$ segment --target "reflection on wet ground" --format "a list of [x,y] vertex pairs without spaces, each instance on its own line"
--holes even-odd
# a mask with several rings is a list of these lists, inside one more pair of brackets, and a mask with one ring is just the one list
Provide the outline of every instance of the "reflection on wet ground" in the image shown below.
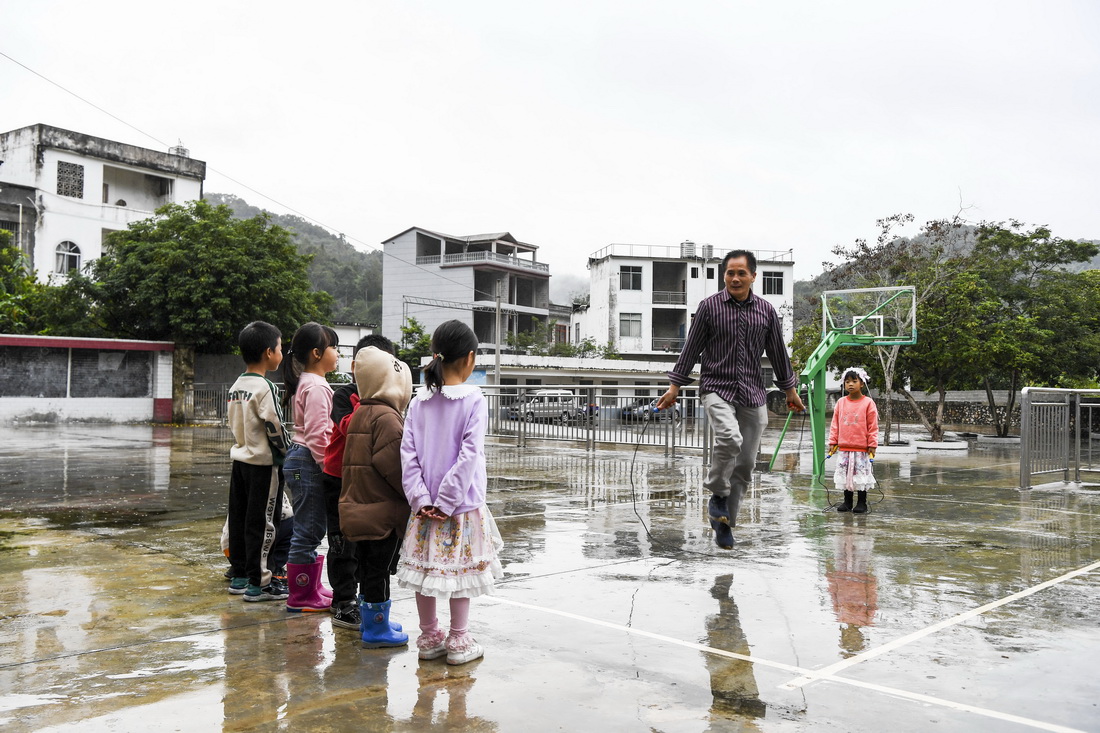
[[[487,649],[485,659],[459,668],[417,660],[414,650],[360,650],[355,632],[333,627],[327,615],[286,614],[279,604],[246,604],[225,592],[218,542],[228,484],[227,435],[220,429],[100,426],[12,427],[0,452],[0,724],[4,730],[425,730],[656,730],[661,731],[1100,730],[1092,661],[1100,650],[1097,583],[1100,488],[1056,483],[1021,493],[1017,486],[1018,456],[1010,447],[972,448],[969,455],[924,455],[878,460],[875,470],[883,490],[865,517],[827,511],[837,494],[810,489],[808,451],[783,453],[773,473],[760,473],[743,508],[732,552],[715,549],[705,521],[701,456],[622,447],[586,453],[582,444],[490,446],[490,504],[506,541],[504,578],[495,597],[474,601],[471,628]],[[415,606],[409,593],[396,590],[393,616],[415,631]]]

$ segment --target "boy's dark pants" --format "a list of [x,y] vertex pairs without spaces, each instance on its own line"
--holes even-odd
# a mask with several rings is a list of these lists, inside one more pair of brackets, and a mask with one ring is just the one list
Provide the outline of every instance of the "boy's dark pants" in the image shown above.
[[390,598],[390,576],[396,572],[402,535],[395,531],[386,539],[354,542],[345,537],[339,527],[338,503],[342,479],[323,473],[323,486],[325,492],[329,554],[327,558],[328,578],[333,590],[333,606],[340,602],[356,600],[356,590],[360,590],[365,602],[380,603]]
[[380,540],[362,540],[355,543],[358,557],[359,582],[364,602],[381,603],[390,599],[390,576],[396,573],[400,552],[402,537],[398,531],[394,531],[387,537]]
[[263,587],[271,583],[272,574],[271,554],[279,527],[282,507],[283,479],[282,471],[271,465],[253,465],[233,460],[228,511],[229,537],[229,557],[234,577],[247,577],[250,584]]
[[357,575],[358,561],[356,555],[356,543],[349,540],[340,532],[338,504],[343,479],[322,472],[322,481],[325,498],[329,552],[327,559],[327,575],[333,591],[332,605],[347,601],[355,601],[357,596]]

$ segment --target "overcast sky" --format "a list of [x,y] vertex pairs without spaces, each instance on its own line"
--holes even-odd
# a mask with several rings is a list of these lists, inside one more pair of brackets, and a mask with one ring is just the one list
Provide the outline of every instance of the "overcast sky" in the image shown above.
[[614,2],[554,0],[399,2],[72,2],[0,0],[6,27],[0,51],[134,127],[114,119],[8,59],[0,56],[0,131],[42,123],[161,150],[180,141],[209,166],[205,191],[237,194],[256,206],[305,215],[367,248],[413,225],[457,235],[504,231],[540,247],[537,259],[550,263],[555,300],[587,281],[586,256],[612,242],[673,245],[687,239],[725,249],[794,250],[797,278],[815,276],[834,245],[874,236],[876,218],[909,211],[920,221],[953,215],[962,207],[971,221],[1015,219],[1049,226],[1062,238],[1100,238],[1100,3],[1060,1],[932,2]]

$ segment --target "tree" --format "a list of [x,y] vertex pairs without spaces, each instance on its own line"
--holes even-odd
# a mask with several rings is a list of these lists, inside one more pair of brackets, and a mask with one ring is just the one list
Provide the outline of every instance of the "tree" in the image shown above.
[[[843,264],[828,271],[828,289],[868,288],[907,285],[914,285],[918,324],[922,307],[966,267],[966,255],[972,246],[975,229],[958,217],[927,221],[913,238],[904,238],[894,235],[894,228],[913,222],[912,214],[898,214],[876,221],[879,231],[874,245],[862,239],[849,246],[837,246],[832,252],[842,259]],[[837,359],[864,366],[872,376],[881,379],[886,400],[882,412],[882,426],[888,443],[892,420],[892,406],[889,398],[896,391],[904,395],[906,391],[899,388],[899,361],[903,350],[913,347],[894,346],[876,346],[871,349],[848,348],[837,351]],[[937,433],[928,417],[918,408],[918,414],[932,433]],[[923,338],[918,325],[918,339]]]
[[[972,258],[974,268],[996,293],[999,307],[985,327],[985,347],[974,354],[998,436],[1008,435],[1018,390],[1025,380],[1047,386],[1066,386],[1092,383],[1096,378],[1096,366],[1100,356],[1100,325],[1097,321],[1100,302],[1095,271],[1073,272],[1074,266],[1089,262],[1100,250],[1095,243],[1062,239],[1043,226],[1027,229],[1018,221],[982,224]],[[1008,388],[1008,401],[1003,408],[997,405],[993,389],[997,379]]]
[[18,247],[11,245],[12,234],[5,230],[0,230],[0,333],[19,334],[34,333],[33,303],[37,292],[41,287],[29,267],[25,257]]
[[409,317],[406,324],[401,327],[401,339],[397,357],[408,364],[415,380],[419,381],[421,359],[425,356],[431,355],[431,334],[426,333],[423,325],[415,318]]
[[104,323],[111,332],[133,338],[171,340],[202,352],[224,353],[233,351],[239,330],[250,321],[261,319],[275,324],[289,337],[302,322],[327,319],[331,299],[326,293],[312,292],[305,272],[310,258],[297,254],[287,230],[271,224],[264,214],[245,220],[234,219],[229,208],[195,200],[184,205],[170,204],[158,209],[155,217],[130,224],[128,229],[109,234],[103,256],[91,264],[91,286],[89,290]]
[[310,320],[327,320],[331,298],[325,293],[311,291],[306,271],[310,257],[298,254],[287,230],[270,224],[269,217],[263,214],[244,220],[234,219],[228,206],[197,201],[160,207],[155,216],[108,235],[103,256],[92,263],[86,289],[99,323],[113,335],[139,339],[170,340],[177,343],[174,373],[174,415],[181,420],[185,383],[192,377],[194,352],[231,353],[241,327],[254,320],[265,320],[281,328],[287,341],[299,325]]
[[85,296],[87,279],[75,273],[60,285],[40,283],[22,252],[11,244],[11,234],[0,229],[0,333],[66,336],[101,336],[108,335],[95,320]]

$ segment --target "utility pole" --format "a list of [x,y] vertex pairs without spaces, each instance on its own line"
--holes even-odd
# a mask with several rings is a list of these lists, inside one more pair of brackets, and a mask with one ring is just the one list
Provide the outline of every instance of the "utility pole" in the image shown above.
[[495,384],[499,387],[501,384],[500,357],[502,345],[501,334],[501,300],[502,278],[497,278],[496,284],[495,333],[496,344],[495,355]]

